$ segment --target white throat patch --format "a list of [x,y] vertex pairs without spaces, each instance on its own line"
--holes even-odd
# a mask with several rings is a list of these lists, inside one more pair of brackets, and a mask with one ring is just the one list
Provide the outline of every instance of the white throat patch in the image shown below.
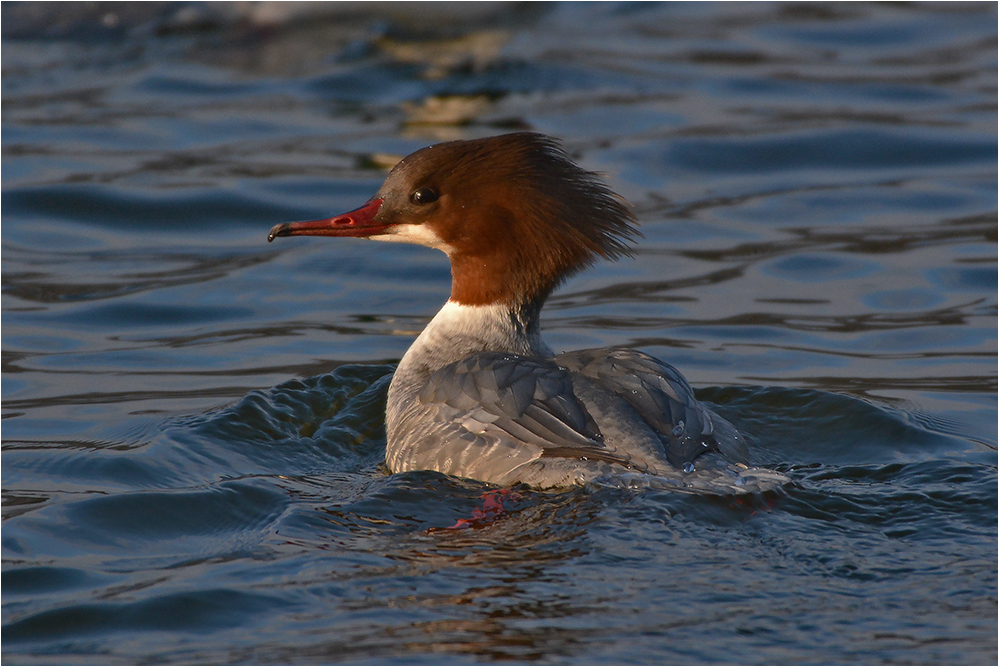
[[401,242],[415,244],[437,249],[449,255],[453,252],[454,248],[439,238],[429,226],[418,224],[400,224],[389,227],[385,234],[369,237],[371,240]]

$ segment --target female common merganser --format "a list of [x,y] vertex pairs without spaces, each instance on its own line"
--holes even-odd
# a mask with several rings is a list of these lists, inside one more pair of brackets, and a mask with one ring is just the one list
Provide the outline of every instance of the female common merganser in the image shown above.
[[446,252],[452,265],[451,298],[417,338],[399,363],[388,392],[386,463],[391,471],[432,470],[503,486],[521,483],[544,488],[578,484],[599,478],[655,477],[659,483],[681,491],[726,494],[767,491],[788,481],[781,473],[749,467],[747,444],[733,426],[697,401],[689,384],[675,368],[648,355],[628,349],[590,349],[556,355],[541,339],[539,321],[543,302],[561,281],[602,257],[612,259],[628,253],[628,244],[637,234],[627,203],[590,173],[573,163],[554,138],[524,132],[480,139],[441,143],[414,152],[396,165],[374,197],[355,211],[323,220],[275,225],[268,238],[302,235],[356,237],[421,244]]

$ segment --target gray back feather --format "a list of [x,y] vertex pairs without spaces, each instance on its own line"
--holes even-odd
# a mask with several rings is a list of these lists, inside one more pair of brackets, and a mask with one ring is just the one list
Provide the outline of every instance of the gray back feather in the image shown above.
[[663,445],[665,458],[675,467],[681,468],[706,452],[718,451],[731,463],[748,464],[748,453],[745,441],[732,425],[708,409],[695,398],[691,387],[675,368],[648,355],[631,349],[590,349],[567,353],[557,356],[554,361],[571,372],[578,373],[625,400],[658,435]]
[[478,353],[435,371],[418,396],[419,402],[434,410],[436,419],[446,422],[459,422],[476,433],[514,439],[540,448],[542,457],[561,457],[604,461],[630,466],[631,462],[627,454],[610,447],[605,443],[592,417],[574,396],[572,383],[568,373],[550,361],[497,352]]

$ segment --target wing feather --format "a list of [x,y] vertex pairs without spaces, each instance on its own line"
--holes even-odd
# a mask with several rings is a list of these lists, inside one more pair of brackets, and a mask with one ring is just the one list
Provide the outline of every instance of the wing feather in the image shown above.
[[488,439],[514,440],[539,446],[542,457],[566,457],[611,462],[627,466],[634,464],[626,454],[608,446],[597,429],[593,419],[575,396],[569,374],[551,361],[503,353],[483,352],[436,370],[419,395],[419,401],[436,412],[438,421],[461,424],[474,434]]
[[589,349],[558,355],[553,361],[572,372],[579,373],[625,400],[660,437],[667,460],[680,469],[706,452],[718,451],[731,463],[748,464],[748,451],[745,441],[732,425],[708,409],[695,398],[692,388],[674,367],[643,353],[629,349]]

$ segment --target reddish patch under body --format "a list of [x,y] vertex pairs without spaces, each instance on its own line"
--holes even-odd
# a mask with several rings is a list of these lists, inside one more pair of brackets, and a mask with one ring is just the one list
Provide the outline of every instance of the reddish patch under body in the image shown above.
[[507,513],[502,503],[505,499],[512,502],[520,500],[521,495],[506,489],[500,489],[491,492],[487,492],[481,495],[483,507],[474,509],[471,518],[458,520],[451,526],[438,530],[454,530],[470,528],[480,528],[491,523]]

